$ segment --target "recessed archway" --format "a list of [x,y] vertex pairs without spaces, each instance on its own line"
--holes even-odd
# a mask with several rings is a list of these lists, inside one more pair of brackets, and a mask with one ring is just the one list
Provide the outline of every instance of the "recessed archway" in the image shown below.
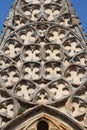
[[43,121],[39,121],[37,125],[37,130],[49,130],[49,125],[46,121],[42,120]]
[[77,129],[79,130],[83,130],[83,128],[79,126],[78,122],[77,124],[74,120],[72,120],[68,117],[62,113],[61,113],[50,107],[46,106],[42,106],[44,105],[40,106],[39,106],[35,108],[30,111],[28,111],[20,116],[18,117],[7,125],[3,130],[53,130],[51,129],[56,130],[77,130]]

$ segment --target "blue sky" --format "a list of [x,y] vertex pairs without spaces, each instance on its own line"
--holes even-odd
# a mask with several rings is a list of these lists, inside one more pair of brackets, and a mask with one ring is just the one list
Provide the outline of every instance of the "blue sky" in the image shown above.
[[[84,28],[86,33],[87,33],[87,0],[71,0],[71,2],[72,2],[75,9],[77,13],[77,14],[79,17],[83,27]],[[11,5],[14,1],[15,0],[0,0],[0,34],[3,27],[3,24],[7,16]]]

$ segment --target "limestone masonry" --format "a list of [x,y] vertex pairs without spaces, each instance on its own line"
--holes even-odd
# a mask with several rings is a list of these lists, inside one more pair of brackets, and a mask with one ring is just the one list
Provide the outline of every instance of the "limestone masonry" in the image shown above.
[[85,34],[81,26],[80,27],[80,22],[76,14],[73,9],[71,4],[69,0],[16,0],[12,6],[8,16],[4,24],[3,32],[0,41],[1,45],[0,46],[0,130],[87,130],[87,42]]

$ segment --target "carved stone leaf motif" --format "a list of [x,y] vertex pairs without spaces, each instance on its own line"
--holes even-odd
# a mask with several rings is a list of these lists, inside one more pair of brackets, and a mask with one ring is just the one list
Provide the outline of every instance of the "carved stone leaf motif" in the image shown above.
[[[65,0],[18,0],[14,5],[5,24],[6,29],[2,37],[2,41],[0,51],[0,81],[1,85],[0,90],[0,125],[1,129],[5,128],[6,122],[8,123],[13,120],[13,118],[19,117],[21,115],[27,110],[33,109],[38,106],[51,106],[53,110],[55,108],[67,116],[70,116],[71,120],[76,122],[80,122],[83,129],[87,129],[87,96],[86,87],[87,65],[87,57],[86,42],[84,36],[81,32],[82,31],[79,25],[76,24],[79,22],[69,2]],[[54,127],[48,129],[55,130],[68,130],[62,126],[58,128]],[[32,127],[27,126],[20,129],[27,129],[36,130],[36,128],[32,126]],[[15,112],[14,108],[17,110]],[[48,123],[51,124],[51,122]]]
[[2,128],[5,124],[6,126],[6,122],[7,123],[16,116],[17,116],[18,112],[18,108],[19,106],[15,99],[7,92],[6,92],[4,88],[2,87],[4,89],[0,89],[0,128]]
[[75,118],[75,120],[79,121],[86,129],[87,127],[87,83],[86,82],[83,84],[82,85],[79,89],[76,89],[78,90],[74,92],[73,96],[71,96],[71,97],[66,104],[66,107],[69,112],[70,115]]

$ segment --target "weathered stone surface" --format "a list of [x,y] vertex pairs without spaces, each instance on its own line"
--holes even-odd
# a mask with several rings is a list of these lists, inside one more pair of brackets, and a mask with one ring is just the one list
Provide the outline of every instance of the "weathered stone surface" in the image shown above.
[[1,130],[43,130],[42,125],[45,130],[87,130],[87,83],[86,79],[87,73],[87,48],[85,35],[80,26],[80,22],[75,13],[70,2],[67,0],[16,0],[12,7],[8,17],[4,25],[3,33],[1,38],[0,55],[0,117],[0,126]]

